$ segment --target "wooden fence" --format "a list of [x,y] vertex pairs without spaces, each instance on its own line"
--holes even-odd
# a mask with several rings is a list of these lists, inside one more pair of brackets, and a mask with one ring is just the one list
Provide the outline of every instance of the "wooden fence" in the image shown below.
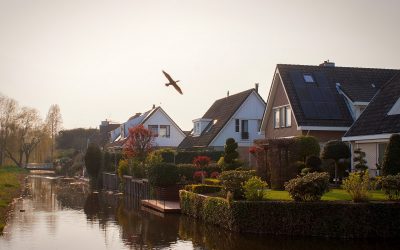
[[[140,179],[134,178],[130,176],[123,176],[124,184],[124,189],[123,191],[125,195],[133,198],[146,199],[150,199],[150,185],[147,179]],[[103,179],[103,188],[106,190],[115,191],[119,190],[120,182],[119,178],[117,174],[109,173],[103,173],[102,177]]]

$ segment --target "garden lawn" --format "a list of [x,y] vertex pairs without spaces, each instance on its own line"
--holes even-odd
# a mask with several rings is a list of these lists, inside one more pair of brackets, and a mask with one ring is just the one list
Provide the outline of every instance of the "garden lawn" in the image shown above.
[[[350,196],[345,190],[341,189],[330,189],[332,190],[327,193],[326,192],[322,198],[323,201],[351,201],[351,197]],[[267,200],[292,200],[292,199],[287,191],[267,190],[266,195],[263,197]],[[370,192],[371,196],[371,200],[378,201],[385,201],[389,199],[385,196],[383,191],[379,190],[377,191],[372,191]]]
[[0,235],[5,227],[8,206],[12,201],[19,193],[21,189],[21,178],[26,171],[20,168],[12,166],[1,166],[0,169]]

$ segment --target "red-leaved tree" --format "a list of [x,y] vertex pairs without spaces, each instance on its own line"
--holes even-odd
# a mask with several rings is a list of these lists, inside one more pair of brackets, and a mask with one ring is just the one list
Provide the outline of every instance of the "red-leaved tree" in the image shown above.
[[146,157],[151,151],[153,147],[154,140],[154,136],[150,130],[146,129],[143,125],[140,125],[135,127],[129,128],[129,135],[126,142],[124,146],[124,152],[127,156],[128,158],[133,157],[142,162],[146,159]]
[[[201,169],[201,171],[196,171],[197,175],[201,178],[201,181],[204,185],[204,180],[206,173],[203,169],[204,167],[208,166],[211,160],[211,158],[207,156],[198,156],[194,158],[193,163],[194,164],[196,168]],[[194,179],[196,180],[195,176]]]

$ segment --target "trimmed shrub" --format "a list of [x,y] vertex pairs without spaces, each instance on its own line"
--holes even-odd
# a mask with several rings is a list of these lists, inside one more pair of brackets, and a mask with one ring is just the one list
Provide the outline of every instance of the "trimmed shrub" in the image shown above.
[[321,173],[313,172],[315,173],[310,173],[302,177],[298,177],[291,180],[285,183],[285,188],[289,193],[292,198],[296,201],[316,201],[320,200],[324,193],[329,190],[329,175],[326,173]]
[[217,179],[211,178],[206,178],[205,180],[204,178],[205,184],[214,185],[220,185],[221,183],[221,181]]
[[178,164],[177,166],[179,178],[182,180],[192,181],[193,179],[194,172],[196,172],[197,171],[193,164]]
[[306,166],[304,162],[300,161],[297,161],[293,163],[292,164],[291,168],[296,170],[298,174],[301,173],[304,168],[306,168]]
[[185,186],[185,190],[188,191],[195,193],[202,194],[207,194],[220,192],[222,190],[222,186],[218,185],[199,184],[194,184],[192,185],[187,185]]
[[321,168],[322,163],[321,159],[317,156],[311,155],[313,156],[308,156],[306,160],[305,165],[308,168],[310,168],[310,172],[321,172],[322,169]]
[[400,174],[396,174],[398,175],[389,175],[382,178],[382,188],[390,200],[400,200]]
[[244,197],[244,191],[242,185],[245,182],[255,175],[255,171],[254,170],[246,171],[240,171],[232,170],[230,171],[226,171],[222,172],[218,179],[221,180],[221,181],[223,188],[227,194],[229,190],[233,195],[234,199],[243,199]]
[[384,175],[395,175],[399,173],[400,173],[400,134],[393,134],[390,138],[390,140],[385,152],[382,167]]
[[94,144],[95,143],[90,143],[87,149],[84,159],[87,172],[91,179],[97,179],[101,171],[102,165],[102,153],[98,145]]
[[303,168],[301,171],[300,175],[303,176],[307,175],[307,174],[312,172],[312,169],[310,168],[305,167],[307,168]]
[[255,176],[253,177],[252,177],[247,181],[243,184],[244,193],[246,200],[257,201],[259,201],[263,199],[264,193],[264,189],[268,186],[266,182],[262,181],[260,177]]
[[224,148],[223,160],[222,169],[225,170],[233,170],[243,165],[243,163],[242,162],[238,160],[239,154],[237,150],[238,146],[238,143],[232,138],[228,138],[226,141]]
[[367,161],[365,159],[366,154],[360,149],[362,148],[356,148],[358,149],[354,150],[354,155],[355,155],[353,159],[354,163],[354,167],[357,171],[362,172],[368,169],[368,166],[366,165]]
[[129,168],[129,164],[127,159],[121,159],[118,164],[118,175],[122,181],[124,175],[130,175],[131,173]]
[[163,187],[174,185],[177,183],[179,177],[177,167],[176,165],[168,163],[164,163],[155,165],[149,167],[148,172],[148,176],[149,182],[152,186]]
[[346,178],[343,182],[343,189],[344,189],[349,193],[351,197],[354,202],[361,202],[368,201],[369,199],[369,195],[370,183],[368,170],[365,170],[365,171],[361,173],[355,172],[350,174],[348,178]]
[[350,158],[351,154],[350,150],[346,143],[343,142],[338,140],[332,140],[334,141],[329,141],[325,146],[321,155],[321,158],[327,160],[329,159],[334,160],[335,164],[335,181],[337,184],[338,176],[339,160],[346,159]]
[[300,161],[306,162],[307,157],[314,155],[318,156],[320,153],[320,146],[318,141],[315,137],[311,136],[305,136],[301,135],[303,136],[297,136],[295,137],[294,150],[293,148],[295,158]]

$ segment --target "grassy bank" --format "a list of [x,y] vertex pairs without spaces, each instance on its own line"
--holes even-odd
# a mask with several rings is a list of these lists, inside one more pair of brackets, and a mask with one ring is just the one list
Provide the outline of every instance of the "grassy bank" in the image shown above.
[[5,225],[5,221],[7,214],[8,206],[12,201],[19,193],[21,189],[21,181],[23,174],[26,174],[26,171],[20,168],[12,166],[1,166],[0,169],[0,234],[1,234]]

